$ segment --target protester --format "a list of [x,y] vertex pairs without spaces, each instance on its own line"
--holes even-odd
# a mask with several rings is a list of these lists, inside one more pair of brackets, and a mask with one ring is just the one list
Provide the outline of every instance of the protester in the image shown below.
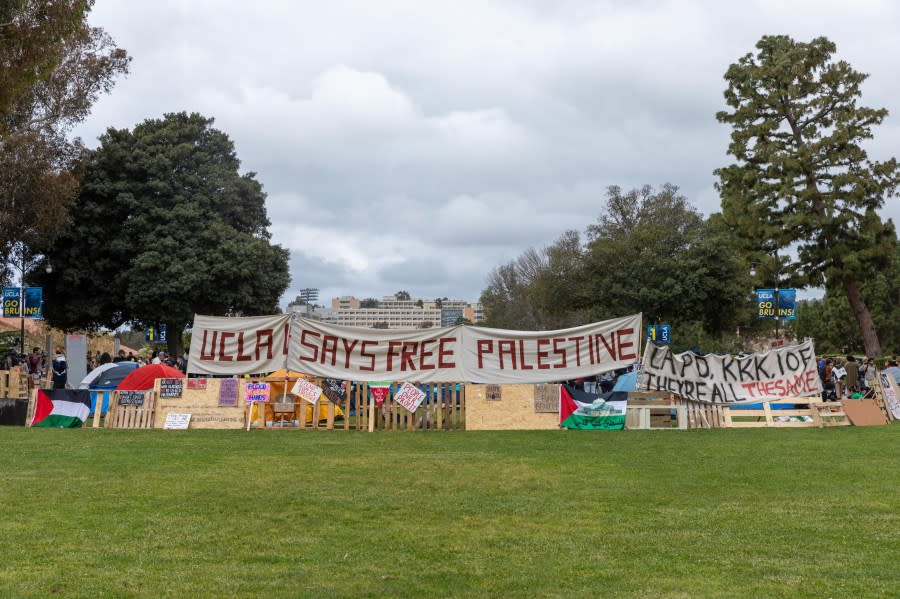
[[853,355],[847,355],[844,369],[846,372],[846,376],[844,380],[844,387],[847,395],[851,395],[859,390],[859,365]]
[[65,389],[67,385],[67,381],[68,367],[64,351],[62,347],[57,347],[57,353],[52,363],[52,389]]
[[127,360],[127,358],[125,350],[121,349],[118,352],[117,356],[113,359],[113,362],[119,363]]

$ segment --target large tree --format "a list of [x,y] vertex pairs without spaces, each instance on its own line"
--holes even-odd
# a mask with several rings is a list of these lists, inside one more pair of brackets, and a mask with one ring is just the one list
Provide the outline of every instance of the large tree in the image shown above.
[[625,191],[616,186],[608,187],[606,211],[588,230],[589,242],[585,259],[584,297],[593,307],[593,316],[605,318],[641,310],[649,322],[671,322],[677,329],[690,323],[699,323],[703,331],[712,336],[734,330],[742,315],[741,307],[746,305],[747,273],[745,262],[724,234],[717,218],[706,220],[672,184],[666,184],[658,191],[649,186]]
[[31,255],[42,252],[68,218],[68,208],[77,191],[76,177],[71,173],[81,155],[81,145],[66,138],[72,126],[84,119],[97,98],[111,89],[116,76],[127,71],[129,58],[102,29],[89,26],[86,19],[94,0],[0,0],[0,250],[9,259],[14,246]]
[[233,144],[226,134],[212,127],[213,120],[197,114],[177,113],[146,121],[131,130],[108,129],[86,167],[73,221],[52,247],[53,274],[41,274],[46,291],[45,314],[51,324],[62,328],[107,326],[112,328],[128,322],[140,325],[167,324],[170,352],[181,350],[181,332],[190,325],[195,313],[218,315],[250,315],[277,312],[279,300],[289,283],[287,250],[270,243],[264,193],[253,172],[241,175]]
[[[784,276],[788,282],[803,285],[828,285],[842,290],[859,325],[866,353],[878,357],[882,353],[875,324],[859,285],[888,264],[895,251],[896,235],[892,222],[883,222],[876,211],[897,191],[899,166],[893,158],[884,162],[870,161],[861,143],[873,137],[872,128],[882,122],[888,111],[858,105],[862,83],[868,76],[853,69],[846,61],[831,59],[837,47],[824,36],[803,44],[785,36],[764,36],[756,45],[758,53],[746,55],[727,69],[725,99],[731,110],[717,113],[718,120],[733,127],[728,152],[737,162],[717,170],[724,220],[744,241],[748,251],[757,253],[760,258],[780,252],[787,257]],[[769,284],[783,283],[780,276]]]

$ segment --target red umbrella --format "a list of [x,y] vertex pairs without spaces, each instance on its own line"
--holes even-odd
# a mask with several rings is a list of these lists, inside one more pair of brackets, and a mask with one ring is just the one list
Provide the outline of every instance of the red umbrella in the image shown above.
[[164,364],[149,364],[136,369],[122,380],[116,388],[118,390],[128,390],[143,391],[152,389],[157,378],[183,378],[185,375],[179,370]]

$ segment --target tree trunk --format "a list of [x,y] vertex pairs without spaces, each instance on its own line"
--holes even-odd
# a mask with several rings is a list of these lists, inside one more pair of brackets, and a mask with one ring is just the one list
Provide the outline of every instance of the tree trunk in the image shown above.
[[872,319],[871,314],[862,296],[858,285],[854,281],[844,280],[843,285],[844,291],[859,325],[865,350],[867,356],[877,358],[882,357],[882,352],[874,323]]

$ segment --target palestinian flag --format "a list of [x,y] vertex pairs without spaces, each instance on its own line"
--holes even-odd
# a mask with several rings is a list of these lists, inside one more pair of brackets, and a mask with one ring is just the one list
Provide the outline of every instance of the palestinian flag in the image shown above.
[[600,394],[587,393],[568,385],[560,385],[560,427],[571,429],[606,430],[618,430],[624,428],[627,402],[627,394],[615,392]]
[[36,400],[34,414],[31,423],[31,427],[72,428],[81,427],[89,415],[91,404],[89,390],[53,389],[55,390],[40,389],[36,390]]
[[380,408],[389,394],[391,386],[391,382],[373,381],[368,383],[368,388],[378,407]]

